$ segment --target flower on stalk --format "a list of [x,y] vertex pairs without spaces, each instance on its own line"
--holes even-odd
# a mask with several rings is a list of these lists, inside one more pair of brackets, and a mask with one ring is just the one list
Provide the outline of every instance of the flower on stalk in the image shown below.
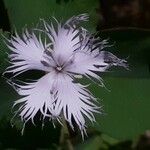
[[99,77],[98,72],[103,72],[112,66],[121,66],[126,67],[126,61],[118,58],[111,53],[103,50],[104,48],[109,46],[107,40],[100,40],[100,38],[95,36],[91,34],[84,28],[79,26],[80,22],[88,20],[88,15],[84,14],[80,14],[82,15],[74,16],[62,24],[55,20],[57,24],[57,27],[54,27],[52,23],[50,24],[43,20],[44,29],[41,30],[48,36],[49,42],[42,42],[41,36],[37,37],[33,30],[30,34],[26,29],[20,37],[17,33],[9,39],[7,39],[7,45],[11,51],[10,55],[9,55],[11,66],[9,66],[5,72],[9,73],[13,73],[13,77],[18,75],[28,70],[43,70],[46,74],[42,77],[36,81],[22,84],[11,83],[17,87],[17,91],[21,98],[15,101],[14,106],[18,105],[20,107],[16,112],[21,118],[24,124],[30,120],[34,123],[34,118],[39,111],[42,115],[43,119],[48,118],[57,120],[61,123],[62,115],[73,130],[74,128],[74,123],[78,126],[81,131],[82,136],[86,131],[86,123],[85,118],[88,118],[92,122],[96,121],[93,113],[100,113],[100,107],[95,104],[97,100],[84,85],[75,82],[77,75],[84,76],[90,79],[96,79],[100,85],[103,85],[102,79]]

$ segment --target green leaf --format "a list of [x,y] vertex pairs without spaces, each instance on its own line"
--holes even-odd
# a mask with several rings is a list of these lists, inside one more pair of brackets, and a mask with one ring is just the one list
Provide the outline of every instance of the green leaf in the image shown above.
[[118,140],[111,137],[105,134],[101,134],[101,137],[104,142],[110,145],[115,145],[119,143],[119,141]]
[[8,33],[6,32],[2,32],[4,31],[0,30],[0,74],[3,73],[3,72],[7,65],[7,60],[6,62],[7,56],[7,52],[9,51],[5,43],[4,42],[4,36],[7,37],[8,35]]
[[98,150],[107,150],[108,149],[108,145],[105,144],[100,136],[94,136],[85,141],[75,147],[75,150],[93,150],[91,149]]
[[12,110],[13,101],[16,100],[17,96],[16,97],[16,93],[12,87],[8,85],[3,77],[1,77],[0,80],[0,121],[1,119],[1,118],[5,117],[10,119],[13,115],[10,113],[12,113],[11,109]]
[[148,129],[149,129],[150,125],[150,120],[148,119],[148,115],[150,112],[149,106],[150,104],[149,98],[150,96],[149,88],[150,90],[150,79],[145,79],[123,78],[114,78],[108,77],[110,78],[103,78],[105,79],[107,88],[112,89],[109,93],[106,89],[93,86],[92,90],[95,95],[104,100],[101,102],[103,106],[104,104],[104,110],[106,114],[102,116],[97,117],[97,122],[98,120],[99,125],[97,125],[97,129],[113,137],[121,139],[133,138]]
[[6,58],[7,60],[7,55],[6,53],[8,52],[8,48],[6,46],[4,42],[4,40],[3,36],[8,36],[8,33],[6,32],[2,32],[2,30],[0,30],[0,121],[5,115],[8,119],[10,117],[12,105],[12,101],[16,95],[14,91],[6,82],[4,77],[2,77],[2,73],[3,73],[7,65],[8,64]]
[[27,1],[19,0],[15,0],[13,1],[9,0],[5,0],[5,5],[8,11],[9,18],[11,23],[11,27],[14,28],[20,29],[24,27],[25,25],[30,26],[37,24],[39,20],[39,18],[43,18],[46,20],[47,20],[52,16],[62,20],[62,19],[66,19],[71,16],[80,14],[81,13],[89,13],[90,17],[90,23],[89,21],[86,25],[91,29],[93,29],[93,26],[95,31],[95,29],[97,20],[96,17],[96,9],[98,5],[99,1],[97,0],[92,0],[94,1],[88,0],[70,0],[66,1],[60,0],[45,0],[43,1],[39,0],[33,1],[35,0],[25,0]]

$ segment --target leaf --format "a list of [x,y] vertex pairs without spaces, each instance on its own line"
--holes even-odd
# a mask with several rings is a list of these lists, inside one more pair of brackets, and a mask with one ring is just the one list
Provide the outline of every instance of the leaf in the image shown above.
[[0,80],[0,121],[5,115],[5,117],[10,119],[13,115],[11,113],[13,112],[11,111],[12,109],[13,100],[16,100],[17,96],[16,97],[16,93],[13,88],[8,85],[3,77],[1,77]]
[[94,136],[85,141],[75,147],[75,150],[93,150],[91,149],[98,150],[107,150],[108,149],[108,145],[106,145],[103,141],[100,136]]
[[105,134],[101,134],[101,137],[104,142],[110,145],[115,145],[119,143],[119,141],[118,140],[111,137]]
[[7,32],[2,32],[4,31],[0,30],[0,73],[2,73],[6,67],[7,65],[7,60],[6,62],[7,56],[7,52],[9,51],[7,47],[4,42],[4,36],[6,36],[7,38],[8,34]]
[[149,106],[150,104],[149,99],[150,95],[149,91],[150,87],[150,80],[148,79],[144,79],[122,78],[114,78],[108,77],[110,78],[105,78],[107,88],[111,89],[110,93],[105,89],[101,89],[97,87],[93,86],[92,85],[92,90],[95,95],[100,98],[104,100],[100,102],[104,105],[104,107],[105,115],[97,117],[97,122],[98,120],[99,125],[97,125],[97,129],[113,137],[121,139],[125,139],[132,138],[138,135],[148,129],[149,129],[150,124],[150,120],[148,119],[148,115],[150,112]]
[[12,102],[11,100],[14,99],[15,95],[15,93],[13,89],[11,88],[10,87],[6,82],[4,78],[3,76],[2,78],[2,73],[3,73],[7,65],[7,61],[6,61],[8,49],[4,43],[4,39],[3,36],[7,36],[9,34],[6,32],[2,32],[2,30],[0,30],[0,121],[1,119],[1,118],[5,116],[10,117],[11,112]]
[[66,1],[60,0],[47,0],[43,1],[39,0],[36,0],[36,2],[33,0],[28,0],[24,1],[16,0],[13,1],[9,0],[5,0],[5,5],[8,11],[9,17],[11,23],[11,27],[13,28],[20,29],[24,27],[25,25],[30,26],[32,26],[34,23],[34,27],[38,22],[40,17],[41,18],[44,18],[45,20],[49,20],[49,18],[53,16],[61,20],[63,19],[63,20],[74,15],[77,15],[81,13],[89,13],[90,17],[90,22],[89,22],[85,25],[91,29],[95,28],[97,20],[96,17],[96,9],[98,5],[98,0],[92,0],[94,1],[88,0],[70,0]]

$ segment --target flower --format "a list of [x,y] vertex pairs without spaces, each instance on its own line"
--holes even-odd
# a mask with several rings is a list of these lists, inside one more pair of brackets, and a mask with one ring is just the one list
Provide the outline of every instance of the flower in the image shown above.
[[85,86],[74,81],[79,75],[84,76],[90,79],[96,79],[100,85],[103,85],[102,79],[99,77],[98,72],[103,72],[112,66],[121,66],[126,67],[126,61],[118,58],[111,53],[103,50],[104,48],[109,46],[107,40],[100,40],[100,38],[95,36],[91,34],[84,28],[79,26],[80,22],[88,20],[88,15],[84,14],[80,14],[82,15],[74,16],[64,23],[59,23],[56,19],[57,27],[54,27],[52,23],[50,24],[43,20],[44,29],[41,30],[48,36],[49,42],[43,42],[40,33],[38,39],[34,29],[30,34],[26,29],[20,37],[17,33],[9,39],[7,39],[7,45],[11,51],[10,55],[9,55],[11,66],[8,67],[5,73],[13,73],[13,77],[14,77],[28,70],[43,70],[46,74],[42,77],[36,81],[28,83],[26,82],[23,84],[11,83],[16,86],[17,91],[21,98],[15,101],[14,106],[19,105],[19,108],[16,112],[21,118],[24,124],[30,120],[34,123],[34,118],[39,111],[42,115],[43,119],[47,117],[53,120],[54,119],[58,120],[61,124],[62,115],[68,123],[74,130],[74,125],[73,120],[81,131],[82,136],[86,131],[86,124],[85,117],[89,119],[92,122],[96,121],[93,113],[100,113],[100,107],[96,105],[96,99]]

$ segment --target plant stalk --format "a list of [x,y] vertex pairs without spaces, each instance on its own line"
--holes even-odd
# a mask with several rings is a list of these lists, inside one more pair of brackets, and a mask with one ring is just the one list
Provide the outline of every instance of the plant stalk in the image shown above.
[[61,129],[60,137],[58,150],[62,150],[64,146],[65,147],[68,149],[66,150],[74,150],[73,146],[70,139],[70,135],[66,120],[65,120],[64,116],[63,118],[62,122],[63,120],[63,125]]

